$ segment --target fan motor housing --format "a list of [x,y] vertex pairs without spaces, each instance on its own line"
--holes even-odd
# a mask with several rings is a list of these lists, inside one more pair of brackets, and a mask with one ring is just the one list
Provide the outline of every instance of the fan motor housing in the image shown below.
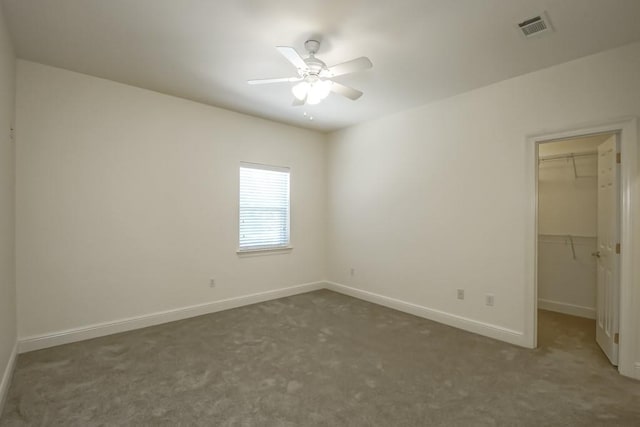
[[304,60],[308,67],[308,74],[315,74],[315,75],[319,74],[322,70],[326,68],[326,64],[322,61],[312,56],[309,57]]
[[314,55],[318,51],[320,46],[320,42],[316,40],[310,39],[312,40],[307,40],[304,45],[306,50],[312,55]]

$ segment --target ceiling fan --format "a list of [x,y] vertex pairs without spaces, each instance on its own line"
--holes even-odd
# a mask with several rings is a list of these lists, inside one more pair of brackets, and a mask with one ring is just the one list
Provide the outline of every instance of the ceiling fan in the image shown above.
[[317,104],[328,96],[332,92],[342,95],[352,100],[356,100],[362,96],[363,92],[331,80],[335,77],[372,68],[372,62],[366,57],[361,57],[329,67],[322,61],[314,56],[320,48],[320,42],[316,40],[307,40],[304,45],[308,53],[308,58],[302,58],[294,48],[285,46],[277,46],[278,51],[297,68],[298,76],[291,77],[251,80],[247,81],[250,85],[277,83],[298,83],[292,87],[294,98],[293,106],[300,106],[306,104],[312,105]]

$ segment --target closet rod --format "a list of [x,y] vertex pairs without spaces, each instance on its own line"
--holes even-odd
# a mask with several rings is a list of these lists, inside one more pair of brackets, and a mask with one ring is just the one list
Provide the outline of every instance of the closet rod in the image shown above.
[[573,153],[554,155],[544,156],[539,156],[539,161],[544,161],[564,159],[573,159],[577,157],[581,157],[592,156],[597,155],[598,151],[591,151],[587,152]]

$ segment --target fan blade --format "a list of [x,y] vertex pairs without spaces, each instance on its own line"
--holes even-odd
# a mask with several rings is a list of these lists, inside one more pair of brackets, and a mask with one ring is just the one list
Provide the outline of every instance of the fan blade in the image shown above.
[[289,77],[285,78],[278,78],[264,79],[260,79],[248,80],[247,83],[251,85],[264,84],[276,83],[291,82],[296,82],[302,80],[302,78],[300,77]]
[[306,102],[306,96],[305,99],[301,100],[295,97],[294,98],[292,105],[293,106],[303,106]]
[[331,91],[338,94],[342,95],[352,100],[356,100],[362,96],[363,92],[336,82],[332,82]]
[[278,51],[290,62],[299,70],[307,70],[307,65],[302,57],[298,53],[294,48],[285,46],[277,46]]
[[346,74],[364,70],[372,68],[373,64],[367,57],[361,57],[346,62],[335,65],[329,68],[327,73],[327,77],[333,77]]

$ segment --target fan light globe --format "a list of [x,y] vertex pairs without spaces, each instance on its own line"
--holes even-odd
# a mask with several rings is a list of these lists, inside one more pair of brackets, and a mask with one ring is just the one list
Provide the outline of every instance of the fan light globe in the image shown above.
[[298,99],[302,101],[306,100],[307,104],[314,105],[319,103],[328,96],[331,90],[332,82],[328,80],[321,80],[316,78],[314,81],[304,81],[293,86],[292,91],[293,95]]
[[325,99],[329,94],[331,90],[332,82],[328,80],[320,80],[314,84],[313,89],[316,93],[319,98],[321,99]]
[[314,105],[319,104],[322,100],[315,92],[310,90],[308,94],[306,99],[306,103],[310,105]]
[[310,85],[305,81],[302,82],[297,84],[293,86],[292,91],[293,94],[298,100],[303,101],[307,96],[308,91],[309,93]]

